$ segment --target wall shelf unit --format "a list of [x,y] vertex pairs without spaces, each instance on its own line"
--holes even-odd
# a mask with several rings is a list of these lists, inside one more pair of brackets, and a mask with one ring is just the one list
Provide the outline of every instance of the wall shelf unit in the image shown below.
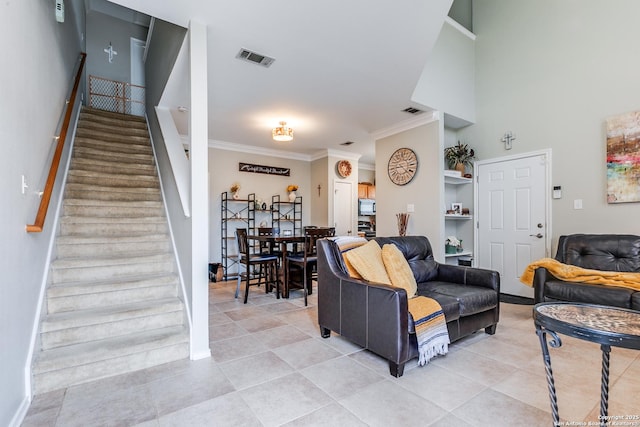
[[[444,220],[445,236],[454,236],[462,241],[463,251],[451,254],[444,253],[445,262],[449,264],[458,264],[460,259],[469,260],[473,260],[473,252],[467,248],[473,248],[473,215],[451,214],[443,213]],[[473,208],[473,179],[448,175],[445,172],[444,179],[445,205],[443,211],[451,210],[453,203],[461,203],[463,208]]]

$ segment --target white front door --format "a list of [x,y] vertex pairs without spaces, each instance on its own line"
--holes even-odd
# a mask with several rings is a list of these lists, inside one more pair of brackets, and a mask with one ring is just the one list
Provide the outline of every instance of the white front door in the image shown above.
[[526,266],[533,261],[547,256],[550,236],[549,186],[550,151],[546,151],[475,163],[478,178],[477,189],[477,243],[476,258],[478,267],[499,271],[501,281],[501,293],[532,298],[533,289],[521,283],[519,279]]
[[333,199],[334,223],[335,231],[336,235],[352,235],[354,218],[353,212],[354,196],[352,192],[353,186],[351,182],[343,181],[334,181],[334,201]]

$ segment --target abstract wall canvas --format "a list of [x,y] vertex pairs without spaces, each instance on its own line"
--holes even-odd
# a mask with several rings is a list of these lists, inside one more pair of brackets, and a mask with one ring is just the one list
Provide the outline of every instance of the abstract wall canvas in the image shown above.
[[607,142],[607,199],[608,203],[640,202],[640,110],[613,117],[607,119],[607,128],[606,132]]

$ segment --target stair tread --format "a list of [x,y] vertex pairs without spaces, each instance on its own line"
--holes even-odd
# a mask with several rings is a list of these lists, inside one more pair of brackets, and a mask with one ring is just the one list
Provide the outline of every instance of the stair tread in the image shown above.
[[150,181],[157,182],[158,180],[157,175],[139,174],[127,174],[125,175],[117,173],[113,173],[102,171],[89,171],[77,169],[70,169],[68,175],[82,177],[97,177],[107,179],[137,180]]
[[84,199],[64,198],[64,205],[75,206],[89,206],[112,207],[129,207],[129,206],[137,208],[142,207],[154,207],[163,208],[164,206],[161,201],[148,201],[110,200]]
[[187,328],[181,326],[173,326],[164,328],[95,341],[64,346],[42,351],[34,367],[34,373],[37,374],[91,363],[146,351],[150,349],[188,342],[189,337]]
[[58,236],[56,242],[57,245],[65,245],[76,244],[80,245],[91,244],[117,244],[134,243],[165,242],[169,240],[168,234],[145,234],[143,235],[106,236],[95,236],[91,235],[87,236],[77,235],[66,235]]
[[63,297],[73,295],[80,295],[92,293],[97,291],[102,292],[115,291],[148,287],[153,286],[172,286],[178,284],[178,277],[174,274],[154,274],[138,275],[114,278],[112,279],[53,283],[48,288],[49,297]]
[[81,112],[81,113],[94,115],[102,117],[112,118],[136,122],[147,123],[144,117],[114,112],[99,109],[87,106],[83,106]]
[[138,192],[145,193],[154,193],[159,195],[159,185],[139,187],[122,187],[102,185],[79,183],[67,182],[66,188],[72,190],[93,191],[97,191],[113,193],[134,193]]
[[83,267],[87,268],[92,267],[125,265],[145,263],[152,263],[173,261],[172,253],[169,252],[165,253],[156,253],[149,255],[145,254],[140,256],[129,256],[125,257],[119,256],[105,256],[101,257],[97,256],[85,257],[79,257],[59,259],[54,260],[51,264],[51,269],[79,268]]
[[60,222],[64,224],[129,224],[162,223],[162,224],[166,223],[166,217],[162,216],[155,216],[137,217],[133,216],[129,217],[125,216],[117,217],[107,217],[99,216],[101,217],[85,216],[60,216]]
[[65,329],[98,324],[126,319],[142,317],[152,315],[178,311],[182,310],[184,305],[180,299],[173,297],[125,304],[56,313],[47,315],[42,324],[41,332],[50,332]]

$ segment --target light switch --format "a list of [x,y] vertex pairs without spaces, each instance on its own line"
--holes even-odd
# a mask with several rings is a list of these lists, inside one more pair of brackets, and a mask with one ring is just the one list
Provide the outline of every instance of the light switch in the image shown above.
[[414,204],[407,204],[407,211],[408,213],[412,213],[415,212],[415,208]]
[[578,210],[579,209],[583,209],[583,203],[582,199],[575,199],[574,202],[574,209]]

